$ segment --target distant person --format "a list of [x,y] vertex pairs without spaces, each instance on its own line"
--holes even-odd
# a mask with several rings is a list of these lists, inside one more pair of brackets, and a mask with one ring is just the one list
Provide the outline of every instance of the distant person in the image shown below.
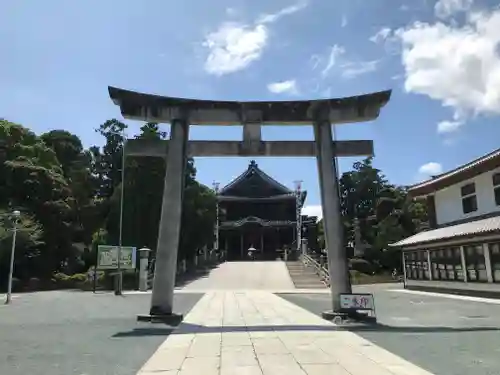
[[255,259],[255,255],[256,249],[252,246],[254,245],[251,245],[248,250],[248,255],[249,259],[253,260]]

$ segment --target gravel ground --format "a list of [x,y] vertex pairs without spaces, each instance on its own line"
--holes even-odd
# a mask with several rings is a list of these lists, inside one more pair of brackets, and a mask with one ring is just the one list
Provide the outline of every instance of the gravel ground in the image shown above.
[[[488,303],[403,293],[392,291],[379,287],[372,288],[364,287],[357,290],[375,293],[375,300],[377,311],[378,327],[353,330],[362,337],[419,366],[437,375],[485,375],[500,374],[500,305]],[[329,295],[313,294],[280,294],[281,297],[306,309],[317,314],[329,309],[330,305]]]
[[[171,331],[164,326],[136,322],[136,314],[148,313],[151,295],[129,295],[118,297],[111,294],[94,294],[85,292],[61,291],[54,291],[20,295],[16,296],[11,305],[0,305],[0,375],[134,375]],[[202,294],[175,294],[175,312],[186,314],[198,301]]]

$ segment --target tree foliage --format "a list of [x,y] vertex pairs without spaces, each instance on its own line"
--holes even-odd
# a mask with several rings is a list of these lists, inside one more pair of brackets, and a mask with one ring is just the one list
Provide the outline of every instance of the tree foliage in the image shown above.
[[[15,266],[15,276],[21,279],[36,278],[48,278],[57,272],[82,272],[94,264],[97,244],[118,244],[119,232],[121,188],[124,193],[122,242],[124,246],[147,246],[155,250],[162,202],[163,182],[166,168],[165,159],[151,157],[127,158],[124,178],[122,182],[122,159],[127,125],[115,119],[104,122],[95,131],[104,138],[104,145],[85,148],[78,136],[65,130],[56,129],[38,136],[24,126],[0,119],[0,287],[5,286],[10,254],[12,227],[9,214],[17,208],[22,214],[18,224]],[[196,181],[196,171],[193,160],[189,160],[186,170],[186,188],[179,260],[191,256],[199,247],[211,243],[215,216],[215,198],[209,189]],[[166,138],[166,133],[161,131],[156,123],[146,123],[137,138]]]
[[[387,245],[416,233],[427,224],[427,215],[426,208],[422,203],[413,201],[408,195],[406,187],[390,184],[381,171],[373,166],[371,157],[362,161],[354,163],[351,171],[343,173],[339,181],[339,192],[341,203],[341,210],[345,245],[347,249],[355,240],[355,217],[359,220],[361,238],[365,249],[363,257],[368,261],[384,268],[396,268],[400,266],[400,254]],[[322,235],[322,223],[320,223],[320,232]]]

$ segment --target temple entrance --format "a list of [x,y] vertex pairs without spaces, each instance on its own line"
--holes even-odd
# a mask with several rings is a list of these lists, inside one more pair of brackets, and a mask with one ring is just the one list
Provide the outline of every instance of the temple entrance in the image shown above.
[[[307,192],[299,190],[294,191],[281,184],[259,168],[255,161],[250,161],[248,169],[221,189],[216,188],[217,201],[218,225],[215,229],[215,236],[219,238],[218,247],[227,252],[229,260],[248,260],[248,250],[251,246],[256,249],[255,258],[259,260],[277,260],[285,247],[292,250],[298,225],[296,220],[300,220],[300,227],[308,228],[307,233],[317,233],[313,229],[317,224],[317,218],[304,215],[298,216],[307,196]],[[315,240],[311,238],[310,243],[315,244]]]
[[[373,142],[369,140],[349,141],[337,141],[333,139],[332,124],[351,123],[374,120],[379,116],[381,108],[390,100],[391,90],[345,98],[292,101],[257,101],[249,102],[197,100],[153,95],[108,87],[109,94],[114,103],[119,106],[123,116],[128,119],[170,124],[169,141],[144,139],[128,140],[124,146],[124,155],[166,157],[165,181],[158,240],[151,307],[151,315],[172,315],[173,301],[182,213],[182,204],[185,176],[186,161],[188,157],[212,156],[232,156],[315,157],[317,161],[325,237],[328,244],[328,262],[333,311],[340,311],[340,294],[351,292],[346,251],[344,246],[336,160],[337,156],[373,156]],[[243,126],[243,141],[189,141],[190,125],[226,126],[231,124]],[[314,141],[264,141],[260,130],[263,125],[313,125]],[[283,227],[281,218],[265,217],[247,212],[245,218],[227,217],[226,221],[236,229],[249,221],[258,223],[263,227]],[[233,196],[241,208],[262,210],[266,196],[245,195],[252,200],[243,200],[241,196]],[[280,206],[280,201],[286,198],[274,188],[266,193],[275,206]],[[296,232],[298,249],[302,232],[300,228]],[[220,238],[216,238],[216,244],[220,249]],[[255,198],[259,199],[259,204],[251,201]],[[270,214],[275,215],[274,209]]]

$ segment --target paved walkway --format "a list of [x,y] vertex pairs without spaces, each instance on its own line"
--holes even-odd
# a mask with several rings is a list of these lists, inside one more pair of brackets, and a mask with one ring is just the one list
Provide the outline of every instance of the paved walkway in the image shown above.
[[263,291],[218,291],[207,293],[185,318],[184,322],[173,334],[169,336],[137,374],[144,375],[187,375],[191,374],[254,375],[282,374],[293,375],[332,375],[430,375],[430,373],[375,345],[353,333],[345,331],[336,331],[334,325],[323,320],[317,316],[269,292]]
[[290,290],[295,289],[287,268],[285,262],[279,261],[251,261],[247,262],[224,262],[214,269],[206,276],[193,281],[182,288],[184,290],[195,290],[199,291],[216,290],[235,290],[240,289],[263,290]]

